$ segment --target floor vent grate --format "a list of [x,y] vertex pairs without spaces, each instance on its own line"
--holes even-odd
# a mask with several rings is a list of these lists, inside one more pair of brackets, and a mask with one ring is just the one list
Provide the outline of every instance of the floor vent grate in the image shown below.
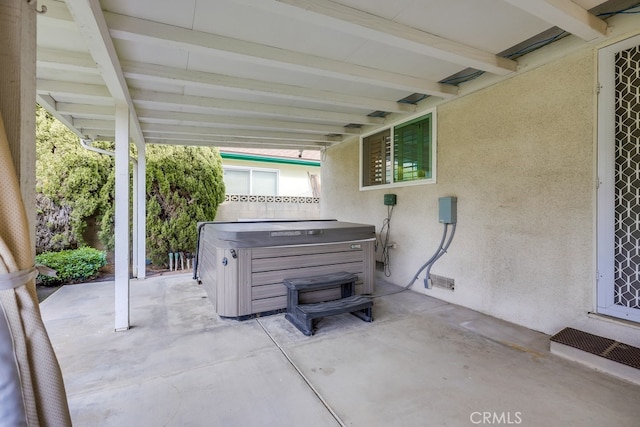
[[634,347],[620,342],[581,331],[571,328],[566,328],[555,335],[551,337],[551,341],[566,345],[610,360],[619,363],[638,369],[640,369],[640,348]]

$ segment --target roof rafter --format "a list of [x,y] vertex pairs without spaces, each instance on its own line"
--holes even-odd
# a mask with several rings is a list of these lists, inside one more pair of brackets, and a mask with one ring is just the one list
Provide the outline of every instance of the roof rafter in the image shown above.
[[[276,0],[282,3],[330,18],[338,21],[331,23],[333,27],[341,31],[374,40],[398,48],[465,66],[501,75],[509,74],[517,69],[517,62],[509,59],[419,30],[357,9],[328,0]],[[256,1],[250,4],[257,5]]]
[[90,53],[97,65],[111,95],[115,98],[116,102],[128,107],[131,120],[131,138],[139,145],[144,144],[144,137],[140,128],[135,111],[113,42],[103,14],[99,0],[66,0],[65,2],[87,44]]
[[570,0],[503,0],[513,5],[578,37],[586,41],[590,41],[596,39],[605,35],[607,30],[607,23],[603,20],[592,14],[577,4]]
[[146,81],[169,82],[174,84],[178,82],[186,86],[211,87],[221,87],[247,93],[260,93],[287,99],[298,99],[326,103],[330,105],[342,105],[366,109],[372,111],[379,110],[393,112],[415,112],[415,106],[396,102],[321,90],[270,82],[236,77],[199,71],[192,71],[151,64],[135,64],[124,62],[123,67],[125,76],[129,79],[138,79]]
[[99,75],[100,73],[93,58],[86,53],[55,49],[49,49],[39,48],[37,51],[37,65],[39,68],[43,67],[68,71],[75,71],[90,74]]
[[105,86],[92,84],[59,81],[46,79],[37,79],[36,86],[37,93],[42,95],[59,94],[71,94],[79,99],[88,100],[92,99],[104,102],[107,101],[111,104],[113,104],[113,98],[109,91]]
[[157,133],[179,135],[198,135],[228,137],[256,138],[265,139],[305,141],[328,142],[342,141],[342,136],[334,136],[320,135],[298,132],[283,132],[271,131],[222,128],[203,126],[181,126],[177,129],[171,125],[147,123],[143,123],[142,128],[145,135],[152,133]]
[[174,47],[207,55],[222,55],[236,58],[251,63],[272,66],[355,82],[364,83],[406,91],[410,93],[421,93],[448,98],[455,96],[458,91],[457,87],[419,78],[398,74],[383,70],[366,67],[325,58],[217,35],[149,21],[117,14],[105,12],[105,17],[109,25],[112,37],[120,39],[142,41],[150,44]]
[[209,146],[230,147],[263,148],[282,149],[284,148],[317,150],[326,148],[334,144],[331,143],[320,143],[308,141],[280,141],[256,139],[250,140],[239,138],[218,138],[196,139],[178,139],[174,138],[168,139],[149,137],[147,142],[157,144],[184,145],[189,146]]
[[139,118],[141,122],[156,122],[160,121],[173,122],[178,122],[181,124],[192,124],[207,123],[212,126],[220,125],[235,126],[246,128],[276,129],[321,134],[342,134],[353,133],[347,131],[344,127],[331,125],[305,123],[271,119],[262,119],[224,116],[208,114],[179,112],[173,111],[166,111],[138,108],[137,110]]
[[138,90],[131,90],[135,105],[150,107],[161,105],[165,106],[186,107],[203,111],[219,111],[223,110],[255,113],[270,117],[293,117],[322,122],[330,122],[342,125],[350,123],[365,124],[383,124],[385,119],[352,113],[344,113],[321,110],[263,104],[245,101],[227,100],[180,94],[161,92]]

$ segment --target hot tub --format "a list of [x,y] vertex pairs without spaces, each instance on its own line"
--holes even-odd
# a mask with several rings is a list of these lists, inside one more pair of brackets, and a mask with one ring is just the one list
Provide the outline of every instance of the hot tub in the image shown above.
[[[194,276],[202,283],[218,315],[238,319],[249,318],[259,314],[275,313],[285,309],[287,291],[283,280],[289,278],[301,278],[343,271],[357,274],[356,293],[372,294],[374,287],[375,265],[375,226],[330,220],[313,220],[309,221],[276,221],[200,223],[196,265]],[[303,302],[315,302],[340,297],[338,289],[305,294]]]

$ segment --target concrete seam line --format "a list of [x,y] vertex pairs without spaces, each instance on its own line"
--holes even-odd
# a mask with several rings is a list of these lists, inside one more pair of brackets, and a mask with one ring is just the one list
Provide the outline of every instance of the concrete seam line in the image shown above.
[[280,351],[291,365],[297,372],[303,380],[316,396],[322,403],[334,418],[340,425],[341,427],[345,427],[345,423],[341,420],[337,413],[333,410],[329,404],[322,396],[317,389],[313,386],[311,382],[304,374],[301,370],[294,362],[292,359],[269,332],[258,318],[256,318],[257,323],[259,324],[266,334]]

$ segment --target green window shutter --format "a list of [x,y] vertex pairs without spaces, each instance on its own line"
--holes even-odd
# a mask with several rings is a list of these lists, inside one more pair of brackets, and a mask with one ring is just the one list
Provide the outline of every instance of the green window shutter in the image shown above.
[[431,178],[432,174],[431,159],[431,114],[418,119],[405,123],[394,128],[394,182],[404,182]]

